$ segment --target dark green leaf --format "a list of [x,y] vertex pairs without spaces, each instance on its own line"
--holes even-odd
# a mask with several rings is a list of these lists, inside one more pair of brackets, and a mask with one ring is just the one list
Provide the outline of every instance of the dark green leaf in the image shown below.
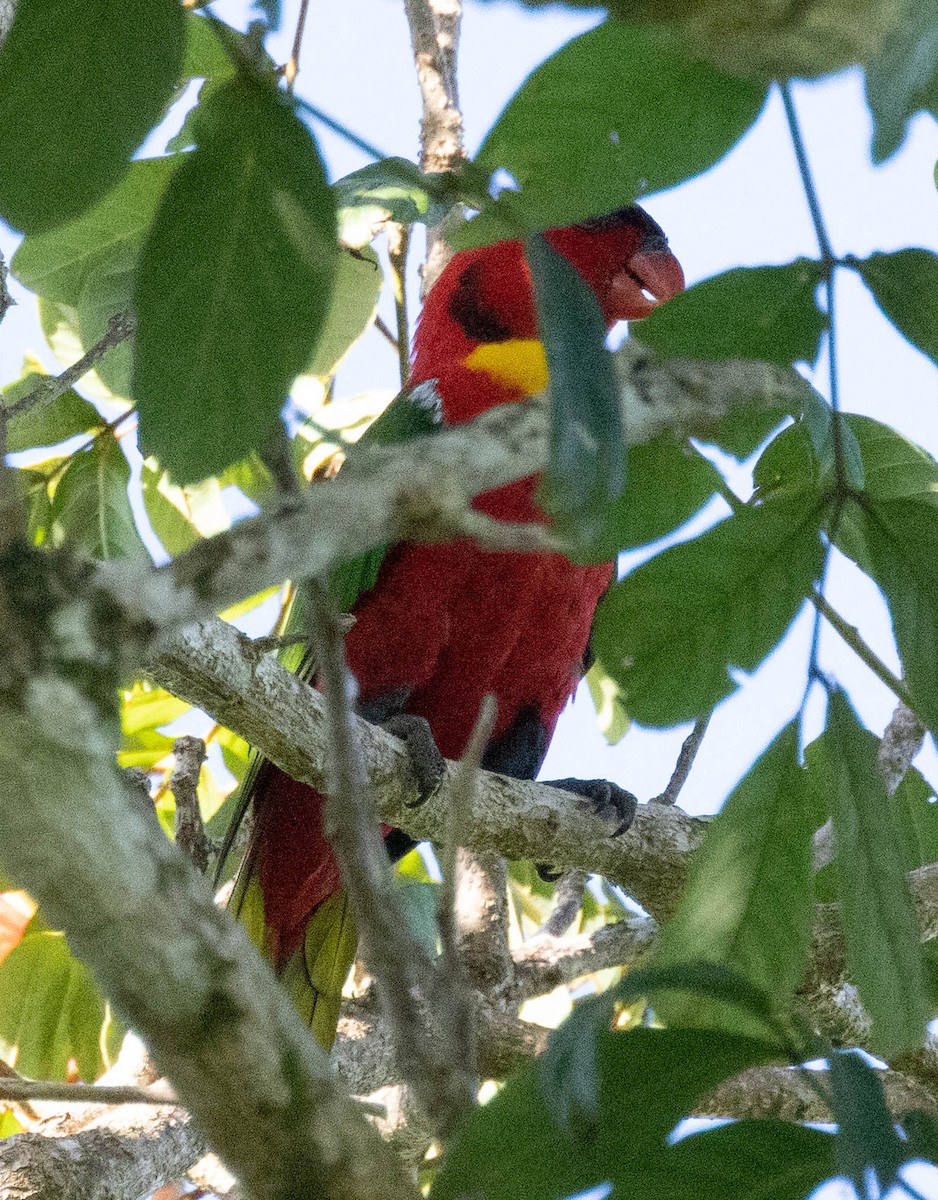
[[931,1009],[918,928],[902,867],[899,848],[874,747],[864,735],[843,693],[838,690],[831,697],[827,736],[823,749],[822,767],[837,847],[837,870],[848,966],[863,1002],[873,1021],[873,1050],[887,1057],[921,1046]]
[[636,336],[660,355],[715,359],[747,358],[787,365],[800,361],[814,363],[826,319],[817,306],[816,291],[822,275],[822,265],[812,260],[800,259],[784,266],[735,269],[701,282],[678,295],[644,319]]
[[[804,1200],[817,1186],[837,1173],[833,1134],[785,1121],[747,1118],[683,1138],[659,1157],[637,1167],[629,1164],[625,1172],[613,1174],[614,1196],[626,1200],[727,1200],[738,1197],[762,1200]],[[622,1138],[628,1138],[628,1120],[620,1121]]]
[[854,264],[885,314],[902,335],[923,353],[938,364],[938,256],[924,249],[908,249],[887,253],[878,253]]
[[367,247],[352,254],[347,252],[340,254],[334,284],[332,303],[311,361],[305,369],[308,374],[324,377],[333,374],[350,347],[370,325],[374,317],[382,281],[382,272],[376,253]]
[[[540,334],[547,354],[551,416],[549,461],[541,491],[546,510],[554,517],[557,532],[579,546],[592,545],[604,530],[605,507],[623,495],[626,459],[617,377],[605,343],[605,322],[595,296],[575,268],[539,235],[533,235],[525,242],[525,255],[530,266]],[[595,547],[598,562],[615,555],[621,544],[614,537],[615,545],[605,544]]]
[[[6,451],[13,452],[57,444],[100,427],[104,423],[94,406],[70,388],[50,404],[41,403],[22,412],[8,422],[6,432]],[[2,389],[2,408],[10,407],[29,394],[48,377],[39,369],[39,364],[27,359],[20,379]]]
[[742,510],[698,538],[667,550],[612,587],[598,608],[591,643],[605,670],[622,688],[627,709],[635,719],[649,725],[670,725],[701,716],[736,688],[732,670],[753,671],[783,635],[819,575],[824,556],[819,534],[820,510],[817,498],[811,494],[769,500],[760,507]]
[[0,183],[0,212],[14,227],[36,233],[76,216],[107,193],[126,171],[130,156],[162,113],[177,80],[184,50],[185,16],[177,0],[152,0],[146,5],[128,4],[121,0],[19,0],[12,28],[0,53],[0,160],[4,165]]
[[938,1165],[938,1124],[932,1114],[921,1110],[913,1110],[903,1115],[902,1124],[908,1139],[908,1157],[919,1159]]
[[829,1061],[829,1074],[833,1114],[837,1123],[835,1150],[838,1172],[851,1180],[862,1197],[871,1196],[867,1175],[869,1170],[875,1171],[879,1187],[875,1195],[884,1195],[896,1181],[899,1169],[909,1157],[906,1145],[898,1136],[884,1096],[881,1082],[876,1073],[855,1050],[831,1054]]
[[[782,1011],[803,977],[808,962],[813,914],[812,843],[815,824],[802,767],[798,761],[798,727],[793,723],[787,726],[736,788],[709,829],[704,843],[693,859],[690,878],[678,911],[665,928],[655,962],[663,967],[700,959],[730,967],[764,991]],[[734,1032],[765,1034],[765,1024],[734,1006],[704,1002],[699,995],[684,992],[655,997],[656,1012],[671,1024],[728,1028]]]
[[688,53],[676,32],[663,28],[642,28],[610,21],[573,40],[531,74],[490,130],[478,155],[477,164],[490,171],[505,167],[521,186],[521,208],[535,228],[556,225],[617,208],[645,193],[671,186],[708,168],[729,150],[757,118],[765,97],[765,86],[727,75]]
[[866,92],[874,123],[872,153],[873,163],[881,163],[898,149],[904,138],[909,120],[920,109],[935,111],[938,106],[938,3],[934,0],[915,0],[899,5],[898,18],[876,56],[866,65]]
[[191,11],[187,14],[185,51],[180,73],[180,79],[202,78],[221,81],[230,77],[234,72],[234,65],[221,40],[212,21]]
[[140,260],[136,298],[138,324],[133,389],[140,416],[140,440],[145,453],[153,453],[181,484],[213,475],[271,439],[291,380],[304,368],[327,315],[337,253],[334,206],[315,144],[283,96],[267,86],[239,77],[216,92],[203,111],[198,149],[186,156],[165,194]]
[[436,956],[438,939],[438,929],[436,916],[439,888],[436,884],[419,881],[409,880],[402,883],[398,890],[408,924],[412,933],[431,957]]
[[392,158],[373,163],[338,180],[334,186],[338,211],[338,223],[341,240],[346,246],[359,247],[367,245],[389,220],[404,224],[422,221],[433,224],[441,220],[445,210],[429,191],[432,179],[425,181],[417,166],[405,159]]
[[[778,1048],[764,1042],[706,1031],[638,1029],[618,1033],[608,1028],[609,1007],[605,1006],[605,1022],[592,1030],[573,1015],[574,1039],[594,1037],[596,1071],[595,1114],[583,1113],[574,1136],[556,1123],[557,1097],[546,1095],[545,1086],[579,1087],[578,1082],[562,1083],[562,1073],[533,1064],[514,1076],[493,1100],[473,1113],[461,1133],[447,1149],[442,1170],[432,1189],[431,1200],[448,1200],[467,1195],[484,1195],[487,1200],[557,1200],[609,1179],[626,1168],[637,1170],[667,1152],[665,1140],[678,1121],[716,1084],[746,1068],[777,1060]],[[565,1059],[579,1071],[585,1069],[582,1054]]]
[[922,503],[918,500],[897,499],[889,501],[873,501],[864,506],[863,532],[872,575],[884,593],[889,607],[905,678],[911,692],[916,712],[934,733],[938,734],[938,681],[934,666],[938,659],[938,511],[933,503]]
[[[110,1062],[102,1060],[102,1029],[113,1022],[105,1002],[98,992],[89,971],[71,955],[64,936],[54,932],[28,933],[0,964],[0,1040],[5,1054],[20,1073],[35,1078],[65,1080],[70,1059],[74,1059],[81,1079],[92,1082]],[[106,1044],[113,1046],[114,1039],[109,1037]]]
[[52,500],[51,515],[53,544],[57,547],[65,544],[83,551],[96,559],[145,556],[147,552],[135,525],[127,491],[131,470],[114,436],[102,436],[74,455],[58,481]]
[[12,259],[11,268],[16,278],[26,287],[50,300],[77,307],[83,291],[94,274],[133,267],[145,234],[179,159],[170,157],[132,163],[122,180],[93,207],[74,220],[44,233],[26,236]]
[[735,1005],[757,1017],[764,1025],[774,1021],[772,1000],[764,991],[734,970],[722,964],[694,961],[674,965],[652,966],[630,971],[627,977],[614,987],[614,997],[624,1004],[643,996],[654,995],[660,991],[685,990],[702,997]]

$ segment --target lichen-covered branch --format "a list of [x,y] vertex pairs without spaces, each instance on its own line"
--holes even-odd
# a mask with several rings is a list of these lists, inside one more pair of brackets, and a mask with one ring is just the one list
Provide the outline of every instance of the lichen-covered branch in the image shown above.
[[119,1012],[145,1039],[156,1062],[212,1143],[242,1179],[250,1195],[267,1200],[287,1200],[301,1189],[337,1200],[413,1197],[413,1190],[392,1155],[330,1073],[328,1062],[244,933],[226,913],[215,906],[208,885],[164,835],[154,813],[124,781],[113,764],[113,731],[93,703],[65,679],[48,674],[30,679],[18,705],[0,705],[0,861],[5,872],[37,897],[48,919],[66,932],[73,949],[90,967]]
[[[620,885],[657,918],[671,915],[686,881],[689,854],[701,842],[707,822],[669,806],[640,806],[633,827],[618,837],[581,798],[545,785],[482,772],[460,833],[460,842],[479,851],[494,851],[510,859],[548,860],[562,868],[581,868],[600,873]],[[238,732],[293,778],[324,790],[329,749],[323,697],[268,656],[255,655],[249,638],[215,619],[183,632],[149,663],[152,677],[175,694],[208,711],[215,720]],[[439,789],[427,802],[414,807],[416,793],[403,744],[386,731],[359,720],[358,731],[367,772],[383,820],[422,840],[444,841],[456,764],[448,764]]]
[[[548,457],[548,409],[540,398],[524,404],[507,404],[488,411],[469,424],[443,430],[435,436],[398,445],[358,447],[335,480],[313,486],[303,497],[284,499],[271,511],[239,523],[232,531],[204,540],[163,568],[125,560],[101,564],[94,575],[100,602],[112,608],[111,618],[131,644],[129,658],[143,654],[158,637],[213,614],[238,600],[288,579],[325,575],[342,561],[399,540],[439,540],[468,535],[488,546],[522,550],[559,548],[547,530],[541,525],[504,525],[471,509],[473,496],[543,469]],[[758,362],[711,363],[682,360],[660,362],[628,342],[615,356],[621,380],[623,422],[629,444],[640,444],[668,429],[702,434],[727,413],[743,405],[785,410],[799,405],[809,387],[796,373]],[[68,624],[78,629],[88,618],[75,613]]]

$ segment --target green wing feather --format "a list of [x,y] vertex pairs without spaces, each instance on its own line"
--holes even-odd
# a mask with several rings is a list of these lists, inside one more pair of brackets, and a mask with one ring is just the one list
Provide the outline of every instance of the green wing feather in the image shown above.
[[[281,981],[319,1042],[328,1049],[334,1039],[344,983],[354,959],[357,939],[354,921],[344,890],[339,890],[319,906],[313,914],[301,945],[281,970]],[[439,409],[433,392],[423,385],[412,393],[403,390],[365,433],[358,444],[392,444],[431,434],[439,427]],[[388,547],[380,547],[339,565],[330,578],[330,588],[340,611],[350,612],[359,596],[374,587]],[[267,945],[263,898],[251,854],[239,868],[229,906],[262,953]],[[259,751],[254,750],[242,781],[216,869],[216,886],[221,881],[236,833],[254,796],[259,773],[267,760]],[[279,661],[302,678],[309,678],[314,672],[314,660],[307,647],[300,643],[278,650]],[[286,635],[306,631],[305,590],[301,584],[296,590],[280,632]]]

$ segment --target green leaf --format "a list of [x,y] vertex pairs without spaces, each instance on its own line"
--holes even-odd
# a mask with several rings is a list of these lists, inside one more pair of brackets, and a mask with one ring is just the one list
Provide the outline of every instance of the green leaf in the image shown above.
[[938,256],[924,249],[908,249],[889,253],[878,253],[852,264],[861,275],[883,312],[903,336],[923,353],[938,364]]
[[407,880],[398,889],[406,919],[412,933],[432,958],[436,956],[438,943],[437,904],[440,889],[436,884],[419,881]]
[[800,361],[814,363],[825,321],[814,297],[822,276],[821,263],[802,258],[784,266],[735,269],[697,284],[669,301],[643,320],[637,337],[660,355],[713,359],[747,358],[787,365]]
[[168,183],[180,160],[177,156],[133,162],[117,185],[79,217],[44,233],[26,235],[11,262],[12,273],[26,287],[50,300],[75,307],[93,275],[133,267],[145,234]]
[[742,510],[695,539],[666,550],[612,587],[598,608],[590,642],[605,671],[621,686],[625,704],[634,719],[650,725],[673,725],[705,714],[737,687],[731,671],[753,671],[779,641],[821,572],[824,554],[819,535],[820,508],[818,498],[811,493],[771,499],[759,507]]
[[620,689],[613,679],[603,670],[600,662],[594,662],[584,676],[596,711],[597,722],[607,742],[611,745],[616,745],[631,727],[631,719],[622,702]]
[[[804,1200],[817,1186],[837,1173],[832,1134],[786,1121],[763,1119],[743,1119],[683,1138],[667,1150],[659,1159],[613,1174],[614,1196],[630,1200],[724,1200],[734,1197],[748,1197],[760,1200]],[[628,1121],[621,1121],[622,1137],[628,1138]]]
[[445,207],[432,196],[433,179],[422,175],[418,167],[406,159],[390,158],[373,163],[338,180],[334,185],[338,214],[339,235],[343,244],[352,248],[366,246],[389,220],[407,225],[420,221],[433,225],[443,218]]
[[162,113],[178,77],[184,49],[185,16],[177,0],[153,0],[144,6],[119,0],[20,0],[12,27],[0,53],[0,160],[5,165],[0,180],[0,212],[14,227],[34,234],[74,217],[101,199],[125,174],[130,156]]
[[[89,433],[101,427],[103,423],[101,416],[90,402],[81,397],[73,389],[68,389],[52,403],[42,403],[26,410],[9,420],[6,431],[6,450],[10,453],[43,446],[52,446],[78,435]],[[28,355],[24,360],[23,372],[18,380],[2,389],[2,410],[12,406],[29,394],[48,377],[38,361]]]
[[879,164],[892,155],[904,140],[908,122],[917,111],[925,109],[935,112],[938,107],[938,2],[934,0],[916,0],[900,5],[897,19],[876,56],[866,65],[866,93],[874,124],[874,133],[871,151],[873,162]]
[[938,735],[938,681],[935,674],[935,664],[938,659],[938,510],[933,503],[899,499],[888,501],[875,500],[864,505],[862,526],[871,574],[882,590],[889,606],[905,679],[912,695],[915,711],[934,733]]
[[332,375],[351,346],[364,332],[373,320],[383,279],[379,261],[374,251],[367,247],[353,253],[345,252],[340,254],[334,283],[332,303],[311,361],[305,368],[305,373],[321,377]]
[[838,690],[832,695],[822,761],[822,768],[837,846],[837,868],[848,968],[873,1022],[872,1046],[876,1052],[889,1057],[921,1046],[931,1009],[918,928],[904,874],[895,832],[889,817],[889,806],[874,747],[864,735],[843,693]]
[[832,1111],[837,1123],[835,1149],[838,1172],[852,1181],[861,1197],[869,1197],[871,1193],[867,1176],[870,1170],[875,1172],[879,1187],[875,1195],[885,1195],[897,1180],[900,1168],[909,1157],[908,1149],[896,1132],[893,1118],[886,1103],[880,1079],[856,1050],[833,1053],[828,1060]]
[[716,467],[685,441],[669,434],[663,434],[644,444],[628,447],[625,489],[621,497],[608,510],[605,521],[617,549],[647,544],[670,533],[700,510],[720,488],[722,479]]
[[605,322],[594,294],[573,266],[537,234],[525,242],[525,255],[530,266],[540,334],[547,354],[551,417],[549,462],[541,489],[544,506],[555,519],[556,532],[580,546],[589,545],[599,562],[615,554],[620,543],[594,545],[604,529],[605,506],[619,498],[624,490],[626,459],[617,377],[605,343]]
[[[665,927],[654,964],[662,966],[697,960],[726,965],[758,986],[783,1010],[803,978],[808,961],[813,914],[812,843],[815,824],[803,770],[799,764],[797,724],[788,724],[736,788],[708,830],[704,844],[693,857],[689,882],[676,915]],[[765,1034],[764,1025],[733,1007],[701,1001],[700,996],[684,992],[655,998],[656,1013],[672,1024],[729,1028],[733,1032]]]
[[186,41],[184,57],[179,75],[181,79],[201,78],[222,81],[234,74],[235,67],[212,21],[194,12],[188,12],[186,23]]
[[215,93],[203,111],[198,149],[187,155],[165,194],[140,260],[136,298],[138,322],[133,388],[140,418],[140,440],[145,454],[154,454],[181,484],[215,474],[270,440],[291,381],[305,366],[328,313],[337,252],[334,205],[315,143],[283,95],[265,85],[238,77]]
[[[83,346],[91,348],[106,334],[111,316],[132,309],[135,270],[118,266],[112,271],[94,272],[83,289],[78,304],[79,337]],[[115,396],[130,399],[134,340],[132,336],[111,347],[98,361],[95,368],[99,377]]]
[[[579,1008],[557,1034],[571,1024],[578,1027],[572,1038],[595,1037],[596,1111],[585,1115],[575,1134],[557,1123],[557,1088],[578,1087],[580,1083],[536,1062],[512,1077],[501,1092],[482,1108],[476,1109],[447,1151],[431,1193],[431,1200],[452,1200],[465,1195],[484,1195],[487,1200],[558,1200],[670,1154],[664,1140],[680,1119],[716,1084],[746,1068],[778,1059],[778,1048],[763,1042],[708,1031],[641,1029],[615,1032],[606,1027],[591,1031],[578,1018]],[[565,1060],[580,1070],[585,1060],[579,1055]]]
[[92,1082],[108,1065],[115,1036],[107,1036],[113,1019],[87,968],[72,956],[63,934],[55,932],[28,933],[0,964],[0,1047],[19,1072],[33,1078],[65,1080],[70,1059],[74,1059],[81,1079]]
[[59,479],[52,499],[51,516],[53,546],[66,545],[83,551],[96,559],[147,556],[147,552],[135,524],[127,492],[131,470],[116,438],[109,435],[98,438],[88,447],[75,453]]
[[488,171],[505,167],[522,187],[521,197],[510,196],[513,209],[520,202],[533,227],[557,225],[617,208],[643,194],[671,186],[710,167],[730,149],[757,118],[766,94],[765,86],[727,75],[688,53],[678,34],[664,28],[642,28],[609,21],[570,42],[531,74],[489,131],[476,162]]
[[930,1113],[922,1110],[912,1110],[902,1116],[902,1124],[908,1139],[908,1157],[920,1159],[938,1165],[938,1123]]

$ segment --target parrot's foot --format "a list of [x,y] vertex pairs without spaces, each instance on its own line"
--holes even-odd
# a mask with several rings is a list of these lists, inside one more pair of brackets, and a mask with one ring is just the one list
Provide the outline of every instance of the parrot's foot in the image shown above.
[[609,836],[618,836],[627,831],[633,823],[638,803],[637,798],[631,793],[613,783],[603,779],[586,780],[568,778],[562,780],[544,781],[547,786],[574,793],[582,797],[582,805],[609,826]]
[[[633,794],[606,780],[585,780],[569,778],[564,780],[541,781],[547,786],[574,793],[582,797],[581,804],[610,827],[609,836],[618,836],[629,829],[634,819],[638,802]],[[546,882],[556,882],[565,872],[544,864],[537,864],[536,869],[540,878]]]
[[404,742],[409,757],[411,769],[417,784],[418,796],[411,806],[416,807],[428,801],[438,787],[445,773],[446,762],[435,742],[429,724],[425,718],[406,713],[397,713],[381,724],[384,729]]

